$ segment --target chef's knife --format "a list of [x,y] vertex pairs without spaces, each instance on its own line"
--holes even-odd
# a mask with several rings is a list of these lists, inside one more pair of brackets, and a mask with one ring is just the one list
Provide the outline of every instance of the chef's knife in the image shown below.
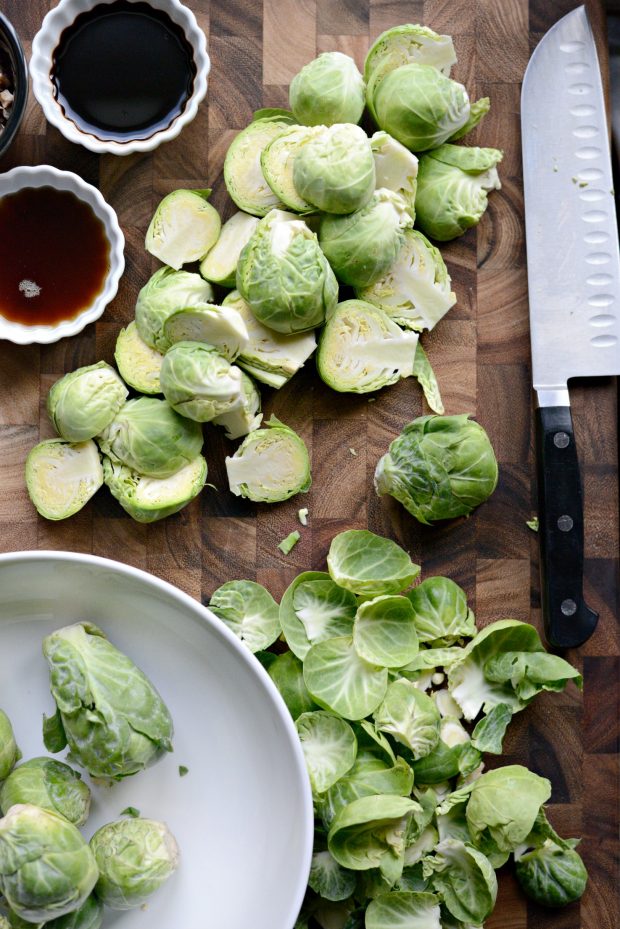
[[609,144],[601,77],[594,39],[583,5],[559,20],[540,41],[532,56],[523,81],[521,113],[533,384],[537,399],[537,438],[542,606],[546,637],[551,645],[561,648],[578,647],[593,633],[599,615],[586,605],[583,595],[584,528],[581,481],[567,385],[570,378],[620,374],[620,262]]

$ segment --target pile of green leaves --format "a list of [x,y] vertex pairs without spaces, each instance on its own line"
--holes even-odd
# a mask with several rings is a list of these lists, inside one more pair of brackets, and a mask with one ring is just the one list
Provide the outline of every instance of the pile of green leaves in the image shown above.
[[553,907],[580,898],[588,876],[571,840],[558,837],[544,815],[551,792],[550,781],[517,764],[484,771],[484,754],[501,755],[504,736],[513,714],[522,711],[542,691],[562,691],[570,681],[581,687],[581,675],[568,662],[545,651],[534,626],[505,618],[478,630],[463,589],[447,577],[429,577],[411,589],[421,570],[397,543],[364,530],[350,530],[333,537],[327,560],[327,572],[311,571],[298,575],[286,591],[279,605],[261,585],[248,581],[230,581],[214,593],[209,606],[257,656],[276,685],[296,723],[312,789],[315,813],[315,846],[307,896],[296,926],[353,929],[380,929],[400,925],[417,929],[463,929],[481,926],[493,910],[497,893],[496,871],[513,855],[518,879],[529,897]]

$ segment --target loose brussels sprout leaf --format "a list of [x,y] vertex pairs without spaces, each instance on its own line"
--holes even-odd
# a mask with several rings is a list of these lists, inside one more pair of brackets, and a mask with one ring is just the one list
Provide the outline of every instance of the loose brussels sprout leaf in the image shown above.
[[84,442],[96,436],[107,426],[122,407],[128,395],[127,389],[115,370],[103,361],[96,364],[80,368],[67,374],[55,383],[49,391],[47,399],[47,410],[55,429],[62,438],[71,442]]
[[401,679],[389,685],[383,701],[374,714],[375,724],[379,730],[390,734],[398,742],[410,749],[415,761],[431,753],[439,741],[440,715],[433,700],[409,681]]
[[490,98],[487,97],[478,99],[470,105],[470,114],[468,119],[464,126],[451,136],[449,141],[454,142],[461,139],[477,126],[490,109]]
[[218,213],[212,205],[207,202],[212,190],[186,190],[181,189],[172,192],[163,198],[156,210],[148,227],[145,240],[145,249],[171,268],[178,270],[185,264],[202,259],[216,242],[220,233],[221,221]]
[[97,867],[92,853],[76,826],[61,816],[29,804],[17,804],[0,821],[0,889],[10,909],[19,917],[30,923],[47,922],[81,907],[97,882]]
[[288,209],[302,213],[314,211],[313,205],[300,196],[295,187],[293,179],[293,165],[301,146],[324,131],[324,127],[292,126],[266,146],[261,155],[261,167],[264,175],[273,191]]
[[294,218],[294,214],[273,210],[260,223],[242,252],[237,270],[237,287],[241,295],[249,304],[258,321],[277,332],[291,334],[311,329],[321,324],[337,303],[338,285],[332,270],[319,246],[317,237],[302,220]]
[[378,757],[384,760],[389,760],[392,765],[396,764],[396,757],[393,749],[388,739],[382,733],[378,731],[370,720],[363,720],[359,722],[358,741],[359,744]]
[[447,76],[457,60],[451,37],[447,35],[441,35],[422,25],[405,24],[388,29],[378,37],[368,51],[365,62],[364,77],[367,82],[376,71],[384,74],[411,62],[416,62],[433,66]]
[[[308,638],[304,624],[298,616],[294,606],[294,598],[297,588],[306,582],[317,581],[327,581],[331,583],[330,575],[325,572],[303,572],[294,579],[285,592],[280,603],[280,620],[286,641],[292,652],[300,659],[304,659],[312,644]],[[351,619],[346,628],[344,634],[350,634],[357,603],[353,598],[350,602]],[[339,609],[337,619],[337,627],[340,631],[340,623],[343,618]],[[329,632],[332,626],[321,624],[321,628],[325,631]],[[328,605],[331,606],[331,599]]]
[[339,812],[331,825],[328,836],[328,848],[338,863],[351,870],[364,870],[379,867],[385,875],[391,864],[400,863],[401,872],[405,846],[405,840],[408,822],[412,813],[421,809],[417,802],[408,798],[389,795],[376,795],[355,800]]
[[497,895],[497,881],[493,867],[483,854],[471,846],[454,839],[444,839],[435,850],[435,854],[424,859],[423,864],[423,873],[430,877],[433,889],[437,891],[451,914],[464,922],[480,926],[493,910]]
[[[438,830],[433,826],[427,826],[416,840],[412,844],[407,846],[405,853],[405,870],[420,862],[423,857],[434,850],[439,841]],[[402,885],[402,879],[397,889],[404,890],[409,889]]]
[[[90,623],[77,623],[54,631],[43,640],[43,652],[49,664],[51,690],[72,756],[91,776],[117,779],[137,773],[156,761],[165,752],[172,751],[173,726],[169,711],[154,686],[129,658],[111,644],[100,629]],[[127,693],[131,693],[131,701],[127,701]],[[47,743],[48,750],[55,750]]]
[[0,782],[8,777],[15,764],[21,755],[16,743],[11,723],[8,717],[4,711],[0,709]]
[[529,836],[541,806],[550,798],[551,786],[548,780],[537,775],[520,765],[511,765],[486,772],[473,783],[466,811],[467,821],[475,845],[487,837],[493,840],[499,850],[507,852],[513,851]]
[[90,807],[90,791],[87,785],[82,782],[80,775],[65,764],[53,759],[42,757],[36,757],[16,767],[0,787],[0,809],[5,815],[12,806],[19,804],[29,804],[54,812],[78,826],[86,822]]
[[456,297],[451,288],[451,279],[439,250],[434,246],[417,230],[405,229],[403,243],[393,263],[385,273],[369,287],[355,289],[359,298],[380,308],[403,327],[416,330],[432,329],[456,302]]
[[391,765],[370,752],[358,749],[358,756],[353,766],[347,774],[341,778],[320,798],[316,802],[317,813],[328,830],[336,815],[346,806],[355,800],[379,794],[409,797],[413,786],[413,771],[400,756]]
[[447,241],[462,235],[466,230],[479,222],[488,205],[488,191],[501,188],[497,167],[504,154],[496,149],[473,148],[446,144],[425,155],[420,160],[416,201],[417,223],[425,234],[438,241]]
[[353,640],[356,651],[365,660],[380,667],[395,668],[404,666],[414,658],[418,651],[418,641],[411,604],[405,597],[385,595],[364,602],[358,606],[353,629]]
[[149,395],[162,393],[159,377],[163,355],[158,351],[148,346],[142,339],[138,331],[136,322],[132,321],[126,328],[120,330],[115,347],[115,361],[122,378],[130,386],[140,393]]
[[394,891],[378,895],[370,903],[366,911],[365,924],[366,929],[441,929],[439,898],[431,893],[425,893],[401,891]]
[[506,730],[512,718],[512,708],[506,704],[496,704],[476,725],[472,734],[472,745],[480,751],[498,755],[502,753],[502,745]]
[[283,123],[294,124],[296,121],[292,112],[289,110],[283,108],[271,107],[266,107],[254,111],[251,122],[254,122],[258,120],[275,120]]
[[99,445],[102,452],[114,461],[118,461],[143,475],[162,478],[169,477],[196,459],[202,449],[203,437],[200,425],[180,415],[163,399],[140,397],[127,402],[109,426],[99,437]]
[[245,580],[235,580],[226,583],[217,589],[210,598],[209,607],[253,653],[267,648],[275,642],[280,633],[279,610],[278,605],[269,592],[259,584]]
[[355,595],[337,585],[329,578],[306,580],[296,585],[293,595],[293,610],[298,620],[302,623],[309,646],[331,638],[352,634],[357,605]]
[[415,352],[413,370],[413,376],[417,378],[418,382],[422,388],[426,402],[430,408],[434,413],[441,414],[445,412],[436,376],[428,358],[420,342],[418,341]]
[[551,840],[547,840],[543,845],[521,856],[516,862],[516,876],[521,887],[527,896],[543,906],[552,907],[564,906],[581,898],[585,890],[588,878],[588,873],[580,856],[574,849],[562,848]]
[[176,271],[168,267],[163,267],[158,270],[141,289],[138,295],[135,312],[135,321],[140,337],[150,347],[164,353],[170,347],[164,334],[164,325],[167,318],[178,309],[182,309],[212,301],[213,293],[211,285],[197,274],[185,271]]
[[448,781],[459,774],[459,760],[462,750],[460,745],[450,747],[443,741],[439,739],[432,751],[422,758],[416,761],[413,766],[415,781],[417,785],[433,785]]
[[387,670],[372,665],[360,658],[355,650],[351,636],[342,636],[321,642],[311,648],[304,659],[304,679],[307,687],[314,700],[321,706],[349,720],[362,719],[372,713],[384,698],[388,683]]
[[316,339],[314,330],[290,335],[283,335],[265,326],[256,319],[248,304],[235,289],[224,298],[223,306],[230,306],[237,310],[245,323],[248,334],[248,342],[236,362],[256,379],[274,388],[281,388],[301,368],[316,348]]
[[285,500],[299,493],[306,493],[311,485],[310,462],[306,445],[294,431],[272,416],[263,428],[250,433],[232,457],[226,457],[225,462],[231,493],[259,502],[277,502]]
[[373,193],[369,201],[356,211],[345,216],[325,215],[321,220],[319,231],[319,241],[322,249],[338,279],[343,283],[359,288],[369,287],[379,279],[391,268],[399,253],[404,240],[404,230],[413,224],[406,203],[399,194],[381,187]]
[[463,655],[463,648],[456,646],[452,647],[428,648],[422,648],[418,654],[401,672],[408,672],[414,673],[423,671],[434,670],[438,668],[447,668],[452,664],[460,660]]
[[430,525],[433,521],[468,515],[491,495],[496,488],[498,477],[498,466],[489,438],[481,425],[469,419],[469,413],[451,416],[430,415],[419,417],[405,427],[400,435],[390,444],[388,453],[379,460],[375,474],[375,487],[378,494],[389,494],[399,501],[419,522]]
[[357,742],[352,728],[347,722],[329,713],[321,711],[303,713],[296,721],[296,727],[300,740],[314,796],[324,793],[335,784],[353,765],[357,752]]
[[314,135],[299,149],[293,163],[293,182],[298,194],[305,200],[322,211],[338,214],[346,214],[360,209],[369,201],[376,186],[375,164],[369,140],[365,132],[358,126],[347,122],[333,125]]
[[397,594],[409,586],[420,572],[420,567],[412,562],[407,553],[396,543],[389,539],[381,537],[367,530],[348,530],[337,535],[333,538],[327,557],[328,570],[336,584],[360,596],[374,597],[386,594]]
[[232,363],[248,344],[248,333],[244,321],[234,307],[204,303],[176,311],[167,319],[164,328],[165,338],[169,346],[173,346],[177,343],[189,341],[206,343],[216,349],[226,359]]
[[200,275],[208,281],[227,287],[235,287],[236,269],[241,251],[251,237],[259,221],[257,217],[238,211],[222,227],[218,240],[200,264]]
[[356,887],[356,875],[342,868],[327,850],[315,852],[312,857],[309,879],[309,887],[324,899],[335,902],[344,900],[351,896]]
[[149,819],[124,819],[103,825],[91,838],[90,845],[99,869],[99,878],[96,885],[96,894],[105,905],[115,910],[125,910],[142,905],[174,872],[178,864],[179,852],[175,839],[165,824]]
[[131,517],[139,523],[152,523],[177,513],[191,502],[203,489],[207,476],[207,463],[201,454],[168,478],[156,478],[144,476],[128,467],[105,456],[103,463],[104,481],[114,497]]
[[26,460],[25,474],[28,493],[39,514],[49,520],[60,520],[73,515],[84,506],[103,484],[103,473],[97,445],[92,441],[74,444],[61,439],[51,439],[37,444],[30,452]]
[[408,213],[412,221],[415,220],[415,198],[417,186],[418,158],[399,142],[384,131],[377,131],[370,139],[375,165],[377,189],[384,188],[399,194],[405,202]]
[[288,555],[300,540],[300,531],[294,530],[278,543],[278,548],[284,555]]
[[301,662],[291,650],[274,657],[268,668],[269,675],[275,684],[286,704],[294,721],[303,714],[317,708],[308,691],[303,676],[303,667]]
[[162,390],[172,409],[186,418],[199,423],[208,422],[239,404],[241,400],[241,370],[227,361],[213,346],[202,342],[182,341],[174,344],[164,357],[160,375]]
[[558,691],[564,690],[569,680],[573,680],[578,687],[582,688],[582,675],[561,657],[543,652],[532,653],[519,651],[508,651],[493,656],[484,664],[484,675],[487,680],[502,683],[510,683],[521,700],[526,703],[543,690]]
[[287,129],[293,120],[283,115],[269,118],[261,118],[252,122],[235,137],[226,154],[224,165],[224,180],[229,194],[239,209],[255,216],[263,217],[271,210],[283,206],[269,186],[262,172],[260,159],[262,150],[279,134]]
[[[470,111],[470,102],[465,86],[445,76],[437,69],[426,64],[410,63],[388,73],[378,82],[376,75],[369,86],[367,98],[378,125],[412,151],[421,152],[436,148],[444,143],[468,122]],[[416,212],[419,216],[420,166],[416,199]]]
[[451,579],[444,577],[430,577],[406,594],[413,607],[415,625],[420,642],[431,643],[431,647],[451,646],[462,638],[470,638],[476,635],[476,629],[474,615],[468,608],[465,592]]
[[259,428],[262,422],[261,403],[260,393],[249,376],[242,370],[241,375],[241,393],[238,403],[225,412],[213,418],[213,424],[224,427],[226,431],[226,437],[231,440],[245,436]]
[[325,52],[306,65],[294,76],[290,84],[289,97],[291,108],[297,120],[305,126],[330,126],[336,123],[358,123],[363,113],[365,102],[365,87],[363,78],[351,57],[339,52]]

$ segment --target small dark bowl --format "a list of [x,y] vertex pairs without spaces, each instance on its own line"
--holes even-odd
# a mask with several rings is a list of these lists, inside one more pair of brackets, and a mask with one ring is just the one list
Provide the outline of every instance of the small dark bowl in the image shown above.
[[8,121],[0,135],[0,159],[10,147],[24,116],[28,95],[28,73],[26,57],[20,40],[13,26],[4,15],[0,12],[0,46],[7,55],[13,72],[14,88],[14,99]]

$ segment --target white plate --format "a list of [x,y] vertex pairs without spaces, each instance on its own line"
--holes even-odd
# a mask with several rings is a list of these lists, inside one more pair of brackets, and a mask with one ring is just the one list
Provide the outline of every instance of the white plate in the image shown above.
[[[304,894],[312,851],[313,821],[311,793],[295,728],[281,697],[258,662],[216,617],[187,595],[168,584],[141,571],[93,556],[48,551],[0,555],[0,706],[8,713],[25,759],[45,753],[41,730],[42,713],[53,711],[47,666],[41,651],[42,638],[53,629],[84,618],[93,621],[152,679],[171,711],[175,725],[174,752],[144,772],[107,788],[93,787],[93,810],[83,831],[87,837],[130,805],[138,808],[143,816],[167,821],[182,850],[179,870],[148,904],[147,911],[106,912],[104,927],[131,929],[292,929]],[[186,765],[190,772],[181,779],[177,766]]]

